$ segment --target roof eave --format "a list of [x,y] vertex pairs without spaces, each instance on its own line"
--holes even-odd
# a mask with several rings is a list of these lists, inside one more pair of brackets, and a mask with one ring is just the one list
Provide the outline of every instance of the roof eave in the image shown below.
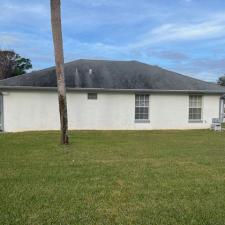
[[[67,88],[67,91],[72,91],[91,92],[112,92],[139,93],[186,93],[211,94],[225,94],[225,89],[223,90],[170,90],[150,89],[121,89],[103,88]],[[24,86],[2,86],[1,88],[0,86],[0,91],[20,90],[31,90],[36,91],[34,90],[43,91],[57,91],[57,87],[42,87]]]

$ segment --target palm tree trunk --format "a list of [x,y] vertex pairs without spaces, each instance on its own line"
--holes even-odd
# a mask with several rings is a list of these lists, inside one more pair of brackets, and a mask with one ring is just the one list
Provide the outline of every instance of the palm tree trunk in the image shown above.
[[52,31],[53,39],[55,54],[56,74],[57,78],[58,93],[59,105],[60,118],[61,130],[61,144],[67,144],[69,143],[68,134],[68,122],[67,111],[66,90],[65,85],[64,66],[63,45],[62,37],[61,18],[61,11],[60,7],[61,3],[60,0],[51,0],[51,17]]

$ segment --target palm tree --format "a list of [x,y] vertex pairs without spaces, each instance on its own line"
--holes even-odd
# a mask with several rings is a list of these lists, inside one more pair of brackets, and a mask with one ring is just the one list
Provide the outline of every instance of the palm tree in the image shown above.
[[53,39],[55,54],[56,74],[57,78],[58,93],[59,107],[60,116],[61,132],[61,144],[67,144],[69,143],[68,134],[68,122],[67,111],[66,90],[65,85],[64,66],[63,45],[62,37],[61,18],[61,10],[60,8],[61,4],[60,0],[50,0],[51,2],[51,19],[52,31]]

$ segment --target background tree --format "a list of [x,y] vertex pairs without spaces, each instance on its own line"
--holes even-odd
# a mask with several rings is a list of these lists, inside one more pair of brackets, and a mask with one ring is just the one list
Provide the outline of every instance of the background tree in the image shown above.
[[4,79],[15,76],[20,75],[26,73],[26,71],[32,68],[31,60],[26,58],[21,57],[21,56],[13,51],[7,50],[0,50],[0,79]]
[[62,36],[61,19],[61,4],[60,0],[50,0],[51,4],[51,18],[52,30],[53,40],[55,52],[56,75],[57,77],[58,95],[59,103],[60,119],[61,129],[61,144],[67,144],[69,143],[68,136],[68,122],[67,111],[66,90],[65,84],[64,65],[63,44]]
[[217,82],[219,85],[224,86],[225,86],[225,75],[224,75],[220,77],[219,78]]

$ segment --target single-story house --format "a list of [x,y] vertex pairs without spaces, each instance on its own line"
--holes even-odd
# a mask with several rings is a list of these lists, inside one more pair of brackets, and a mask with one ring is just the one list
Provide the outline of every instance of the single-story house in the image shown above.
[[[118,130],[185,129],[205,129],[210,128],[213,118],[222,118],[223,114],[224,102],[222,97],[225,93],[225,88],[219,86],[215,84],[196,79],[163,69],[157,66],[150,65],[135,61],[82,60],[78,60],[65,64],[65,76],[67,91],[68,117],[69,121],[69,129]],[[7,79],[0,81],[0,129],[7,132],[27,131],[38,130],[58,130],[60,126],[58,105],[57,84],[55,72],[55,67],[46,69]]]

